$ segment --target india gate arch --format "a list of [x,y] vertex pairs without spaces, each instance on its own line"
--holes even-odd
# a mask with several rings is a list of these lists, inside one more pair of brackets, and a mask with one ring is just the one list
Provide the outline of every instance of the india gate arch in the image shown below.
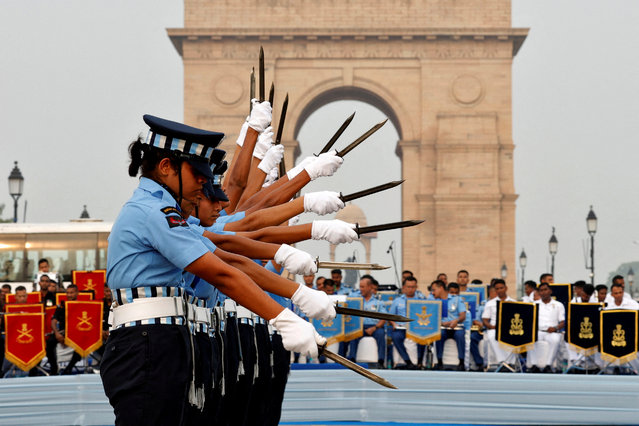
[[511,81],[513,59],[526,38],[527,29],[511,28],[510,0],[388,0],[380,3],[361,0],[314,2],[310,0],[222,0],[185,0],[185,27],[169,29],[168,34],[184,63],[184,121],[188,124],[227,132],[224,149],[231,149],[248,110],[250,69],[256,67],[260,44],[266,52],[266,81],[275,83],[275,120],[286,91],[291,96],[283,140],[286,164],[290,167],[297,148],[296,127],[323,97],[340,90],[372,94],[388,106],[400,138],[397,151],[402,161],[402,215],[404,219],[424,218],[425,224],[402,232],[402,267],[413,271],[422,285],[426,285],[441,271],[453,276],[458,269],[469,269],[471,277],[488,281],[499,274],[504,263],[513,277],[515,269],[515,194],[513,178],[513,159]]

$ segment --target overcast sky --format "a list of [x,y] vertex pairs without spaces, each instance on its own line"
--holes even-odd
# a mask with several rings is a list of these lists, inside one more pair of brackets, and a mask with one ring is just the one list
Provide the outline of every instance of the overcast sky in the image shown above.
[[[88,0],[30,1],[4,0],[0,3],[0,33],[4,42],[0,62],[0,177],[8,176],[16,159],[26,180],[20,210],[22,219],[24,200],[28,200],[27,222],[59,222],[78,217],[85,203],[92,217],[112,221],[138,182],[126,176],[126,143],[144,129],[141,114],[148,113],[179,120],[183,117],[183,71],[181,59],[167,37],[165,28],[183,26],[183,3],[173,0],[102,1]],[[530,27],[530,34],[513,62],[513,137],[515,144],[515,185],[517,194],[517,257],[523,247],[528,255],[527,278],[536,278],[549,267],[548,242],[553,225],[560,243],[555,267],[558,282],[586,279],[582,243],[587,237],[585,219],[591,204],[599,219],[596,247],[597,282],[601,282],[621,263],[639,258],[639,240],[637,172],[639,121],[639,1],[599,1],[513,0],[513,27]],[[399,218],[379,199],[370,199],[364,207],[371,224]],[[376,111],[364,105],[341,105],[344,111],[358,110],[359,125],[366,128],[377,121]],[[389,234],[374,242],[373,261],[389,264],[388,244],[399,235]],[[299,137],[316,126],[327,127],[321,110],[311,118]],[[5,203],[4,219],[12,215],[12,201],[6,190],[0,191],[0,204]],[[339,248],[338,257],[350,256],[355,249],[363,256],[360,245]],[[340,184],[345,191],[361,189],[345,174]],[[389,167],[399,176],[399,162],[394,156]],[[310,246],[309,251],[327,253],[326,246]],[[378,184],[375,174],[363,182]],[[390,271],[381,280],[392,282]]]

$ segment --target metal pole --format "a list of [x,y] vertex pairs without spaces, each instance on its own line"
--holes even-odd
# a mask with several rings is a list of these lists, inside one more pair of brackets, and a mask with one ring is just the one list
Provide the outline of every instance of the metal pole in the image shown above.
[[595,281],[594,268],[595,270],[594,261],[594,234],[591,234],[591,254],[590,252],[591,258],[591,284],[594,285]]
[[551,273],[553,276],[554,278],[554,272],[555,260],[555,256],[553,253],[551,256]]
[[12,198],[14,199],[14,215],[13,222],[16,223],[17,223],[18,217],[18,200],[19,196],[13,196],[12,194]]

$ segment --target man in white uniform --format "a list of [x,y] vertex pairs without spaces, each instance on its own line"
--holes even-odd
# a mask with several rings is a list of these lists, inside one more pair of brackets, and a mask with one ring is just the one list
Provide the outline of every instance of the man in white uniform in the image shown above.
[[[624,300],[633,300],[630,294],[625,291],[625,285],[624,278],[620,275],[616,275],[612,280],[611,292],[607,294],[605,301],[610,307],[614,302],[612,292],[612,286],[618,285],[621,287]],[[620,308],[614,309],[624,309],[626,308]]]
[[[552,372],[551,365],[554,361],[562,338],[562,334],[558,332],[565,326],[565,309],[562,303],[551,298],[552,290],[547,283],[541,283],[538,288],[541,298],[538,302],[538,309],[539,313],[538,318],[538,337],[533,349],[528,352],[527,365],[530,369],[530,372],[537,372],[542,371],[545,373]],[[549,347],[545,354],[542,353],[539,342],[547,342]]]
[[611,287],[611,291],[607,298],[608,303],[604,310],[621,309],[639,310],[639,305],[636,301],[631,298],[627,297],[622,284],[618,282],[614,283],[614,281]]
[[483,323],[487,330],[486,336],[485,337],[498,363],[514,363],[515,358],[514,354],[507,351],[496,341],[497,309],[497,300],[514,302],[516,301],[507,295],[507,287],[503,279],[494,279],[493,286],[497,295],[497,296],[486,303],[482,317]]

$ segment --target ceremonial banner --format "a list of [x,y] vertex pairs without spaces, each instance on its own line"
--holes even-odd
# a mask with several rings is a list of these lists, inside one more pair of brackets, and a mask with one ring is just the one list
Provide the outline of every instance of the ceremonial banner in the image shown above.
[[39,364],[45,354],[44,325],[44,314],[32,313],[26,314],[8,314],[4,315],[6,336],[5,337],[5,358],[23,371],[27,371]]
[[470,292],[479,293],[479,301],[478,305],[482,303],[487,300],[488,294],[487,289],[487,285],[483,284],[468,284],[467,287],[466,293]]
[[104,286],[106,282],[106,270],[78,271],[72,270],[72,282],[78,286],[79,291],[93,291],[95,296],[93,300],[102,300],[104,297]]
[[[78,295],[77,300],[80,301],[92,301],[93,299],[92,300],[93,295],[91,293],[83,292],[79,292]],[[67,297],[66,293],[60,292],[61,293],[56,293],[56,305],[60,305],[62,301],[67,301]]]
[[93,291],[80,291],[78,294],[78,300],[83,301],[83,300],[90,301],[95,300]]
[[602,359],[609,362],[613,362],[618,361],[621,365],[637,357],[638,342],[637,331],[638,311],[634,310],[602,310],[600,313],[600,350]]
[[57,308],[56,306],[52,306],[50,307],[46,307],[44,311],[44,329],[45,335],[49,334],[53,332],[51,321],[54,314]]
[[572,299],[572,288],[571,284],[549,284],[552,291],[552,298],[560,302],[564,305],[565,312],[568,312],[568,305]]
[[480,294],[475,292],[460,292],[460,296],[466,304],[467,310],[471,315],[471,320],[477,320],[477,310],[480,303]]
[[[350,341],[363,336],[363,327],[364,317],[347,315],[342,315],[344,333],[343,341]],[[363,310],[363,297],[348,297],[344,306],[351,308]]]
[[442,302],[440,300],[434,301],[418,299],[420,300],[407,300],[406,305],[406,316],[414,320],[406,324],[406,336],[412,340],[419,344],[426,345],[441,339]]
[[5,311],[8,313],[44,313],[44,304],[20,304],[14,303],[5,305]]
[[500,344],[506,347],[509,352],[520,353],[531,349],[537,338],[537,304],[533,303],[515,302],[507,302],[497,301],[497,328],[496,332],[497,340]]
[[[342,341],[344,336],[344,321],[342,315],[338,314],[334,319],[327,319],[323,320],[317,319],[312,319],[311,321],[317,332],[327,339],[327,345]],[[346,302],[338,302],[338,306],[346,306]]]
[[572,349],[587,356],[596,352],[599,344],[600,326],[600,312],[603,306],[598,303],[569,303],[567,318],[566,336],[566,340],[572,347]]
[[[40,303],[41,301],[41,293],[39,292],[30,292],[28,293],[27,294],[27,299],[26,303],[31,304]],[[15,303],[16,301],[15,294],[6,294],[5,297],[5,302],[8,303]]]
[[85,357],[102,345],[102,333],[103,305],[103,301],[67,301],[65,304],[65,344],[74,348],[77,353]]

